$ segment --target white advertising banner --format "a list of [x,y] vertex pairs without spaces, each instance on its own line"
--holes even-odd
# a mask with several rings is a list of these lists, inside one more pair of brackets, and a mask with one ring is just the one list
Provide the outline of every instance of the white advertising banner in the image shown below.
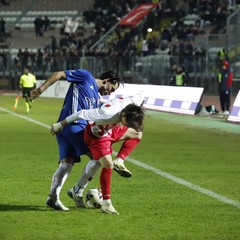
[[[66,81],[58,81],[52,85],[44,91],[41,95],[41,97],[59,98],[64,98],[66,94],[70,84]],[[42,84],[45,80],[37,80],[37,87],[41,86]]]
[[[138,91],[144,90],[145,94],[145,101],[144,108],[148,109],[160,111],[171,112],[185,114],[194,115],[199,102],[200,102],[204,89],[199,87],[182,87],[166,86],[156,85],[134,84],[124,84],[118,89],[113,93],[109,96],[104,96],[102,99],[103,101],[109,98],[122,97],[127,96],[131,96],[135,95]],[[47,89],[41,96],[45,97],[64,98],[67,92],[69,85],[68,81],[58,81]],[[44,82],[39,80],[37,82],[37,86],[39,86]]]
[[236,122],[240,122],[240,91],[239,91],[236,98],[235,99],[234,103],[233,104],[232,109],[229,116],[227,120],[230,121]]

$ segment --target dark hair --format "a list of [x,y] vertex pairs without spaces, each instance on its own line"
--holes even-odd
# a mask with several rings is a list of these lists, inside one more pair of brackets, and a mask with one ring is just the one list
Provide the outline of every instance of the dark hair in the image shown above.
[[135,104],[129,104],[123,109],[122,113],[126,114],[125,115],[125,119],[127,123],[127,126],[132,128],[139,132],[143,130],[144,126],[143,121],[144,123],[145,112],[142,106],[138,106]]
[[110,78],[110,83],[113,84],[119,83],[120,86],[120,83],[124,84],[124,83],[118,72],[111,71],[107,71],[105,72],[99,76],[99,79],[103,80],[109,78]]

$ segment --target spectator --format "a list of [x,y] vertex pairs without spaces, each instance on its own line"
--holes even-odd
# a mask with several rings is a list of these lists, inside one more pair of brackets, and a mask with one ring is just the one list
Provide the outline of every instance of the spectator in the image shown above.
[[169,43],[172,41],[172,35],[170,29],[166,27],[162,32],[161,34],[160,41],[160,46],[161,50],[166,50],[164,49],[168,48]]
[[38,71],[42,71],[43,63],[43,53],[41,49],[39,48],[36,55],[36,70]]
[[0,37],[5,37],[6,32],[5,27],[6,23],[3,17],[1,17],[0,22]]
[[35,35],[38,36],[43,36],[42,28],[43,24],[43,22],[40,16],[36,17],[38,18],[35,18],[34,22],[35,30]]
[[49,29],[50,25],[50,21],[48,17],[49,16],[45,16],[43,20],[42,19],[42,23],[44,31],[47,31]]
[[28,48],[25,48],[24,52],[22,54],[23,58],[22,56],[22,69],[25,70],[23,69],[27,68],[30,55],[29,50],[28,52]]
[[151,55],[155,55],[156,53],[156,43],[154,37],[150,37],[148,41],[148,47],[150,56]]
[[57,48],[57,41],[55,37],[55,36],[52,35],[51,38],[51,47],[52,53],[56,53],[55,52]]
[[233,73],[228,61],[223,61],[222,68],[218,74],[218,89],[219,97],[221,108],[221,114],[225,115],[225,116],[229,115],[230,105],[230,101],[231,89],[233,77]]
[[144,57],[148,55],[149,53],[148,42],[146,38],[143,38],[142,43],[142,56]]

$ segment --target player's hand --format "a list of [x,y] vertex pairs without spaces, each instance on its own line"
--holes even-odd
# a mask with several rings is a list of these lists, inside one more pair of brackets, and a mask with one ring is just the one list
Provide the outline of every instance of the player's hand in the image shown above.
[[41,94],[42,93],[40,89],[38,88],[35,89],[31,91],[30,92],[30,100],[32,100],[38,98]]
[[54,135],[62,130],[63,127],[60,122],[56,122],[58,123],[54,123],[51,127],[51,131],[50,129],[52,135]]
[[224,93],[229,94],[229,91],[227,91]]

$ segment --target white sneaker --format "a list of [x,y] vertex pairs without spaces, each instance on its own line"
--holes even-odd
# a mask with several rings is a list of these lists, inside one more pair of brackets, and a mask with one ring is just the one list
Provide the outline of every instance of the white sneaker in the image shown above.
[[224,116],[228,116],[229,115],[229,111],[225,111],[222,113]]
[[65,207],[63,203],[59,200],[55,201],[54,200],[51,196],[48,196],[46,202],[47,205],[55,210],[69,211],[68,210],[70,209],[66,207]]
[[120,176],[128,178],[132,176],[132,173],[125,167],[124,163],[121,162],[117,160],[115,160],[114,159],[113,164],[114,169]]
[[78,194],[75,193],[73,188],[69,190],[68,191],[67,193],[69,197],[73,199],[77,207],[82,208],[86,208],[86,205],[84,204],[83,197]]
[[101,207],[102,212],[105,213],[110,214],[114,214],[119,215],[119,214],[115,209],[111,203],[103,203]]

